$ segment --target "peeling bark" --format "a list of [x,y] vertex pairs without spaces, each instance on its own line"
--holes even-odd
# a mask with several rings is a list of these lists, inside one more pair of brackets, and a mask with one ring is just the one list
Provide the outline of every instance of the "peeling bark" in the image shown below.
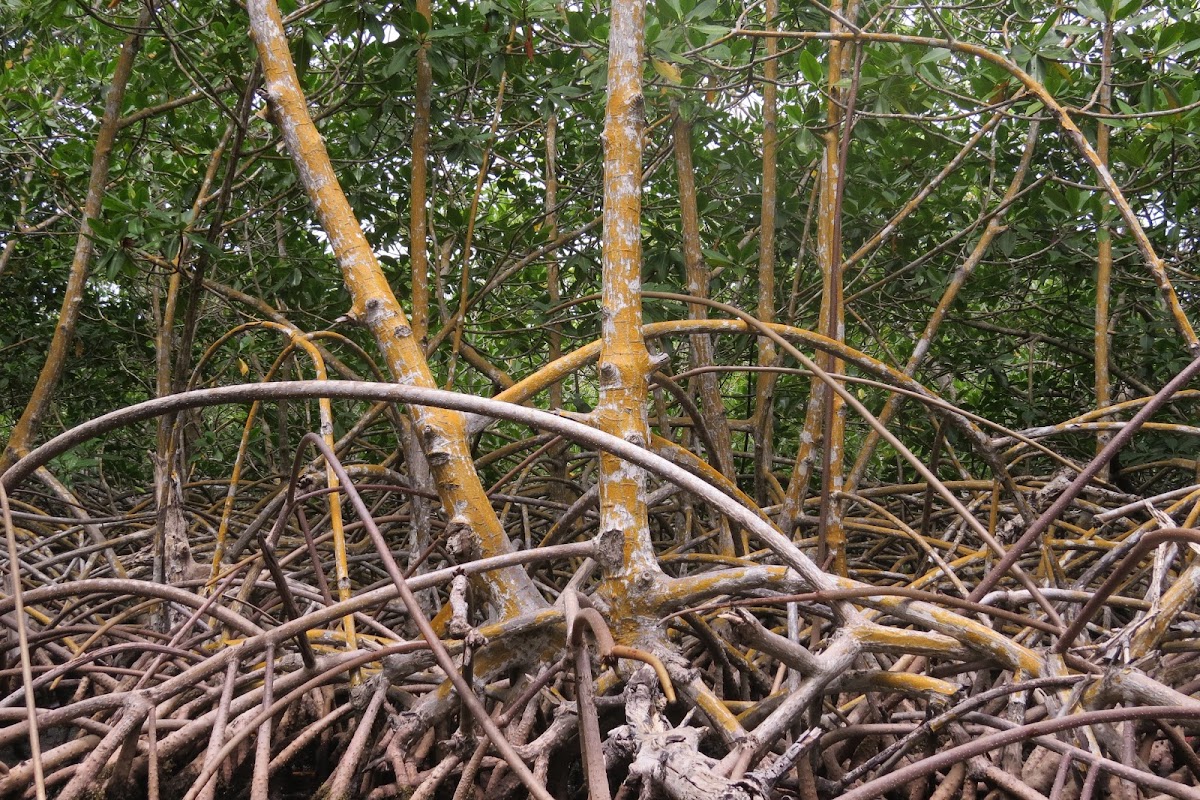
[[[611,12],[609,51],[608,92],[603,139],[604,153],[602,340],[599,362],[599,402],[595,413],[599,429],[633,444],[645,447],[650,437],[646,410],[651,363],[642,332],[641,287],[642,254],[641,231],[641,190],[644,111],[641,80],[644,38],[645,0],[615,0]],[[646,504],[646,477],[642,470],[608,453],[600,457],[600,497],[601,535],[619,536],[622,543],[621,557],[600,562],[607,576],[617,581],[603,590],[614,605],[613,620],[628,620],[634,615],[625,607],[657,580],[660,571],[650,543]],[[629,581],[637,581],[641,591],[630,591]]]

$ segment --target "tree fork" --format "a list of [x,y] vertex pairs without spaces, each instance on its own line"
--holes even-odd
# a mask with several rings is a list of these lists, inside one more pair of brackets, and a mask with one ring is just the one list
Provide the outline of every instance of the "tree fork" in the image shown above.
[[[329,240],[352,298],[351,317],[367,326],[383,353],[391,375],[399,384],[431,388],[436,386],[419,341],[404,314],[339,184],[323,142],[311,119],[297,77],[277,4],[272,0],[252,0],[247,6],[252,34],[262,63],[266,92],[298,174]],[[490,504],[472,462],[463,415],[447,410],[413,406],[411,411],[445,511],[451,522],[469,527],[484,558],[509,552],[513,549]],[[502,616],[509,616],[545,604],[526,572],[508,568],[482,581]]]

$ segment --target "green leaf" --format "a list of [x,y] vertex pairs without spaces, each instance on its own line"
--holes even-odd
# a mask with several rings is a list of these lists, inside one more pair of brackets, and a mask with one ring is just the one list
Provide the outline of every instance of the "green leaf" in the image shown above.
[[940,62],[950,57],[952,51],[947,48],[930,48],[916,63],[921,64]]
[[404,48],[398,48],[392,56],[384,70],[385,77],[392,77],[406,71],[410,60],[411,55],[410,51]]
[[589,34],[586,13],[577,11],[567,11],[566,14],[569,36],[576,42],[587,42],[589,38]]
[[814,55],[809,50],[801,50],[799,58],[799,65],[802,73],[807,81],[814,85],[820,85],[823,81],[824,75],[821,66]]
[[441,27],[431,31],[428,35],[428,39],[440,39],[457,38],[462,37],[469,30],[460,26],[447,26]]
[[711,17],[717,8],[717,0],[704,0],[684,16],[684,21],[692,23],[701,22]]
[[1098,22],[1103,23],[1107,21],[1107,16],[1105,12],[1098,3],[1098,0],[1076,0],[1076,9],[1081,15]]
[[1143,0],[1129,0],[1120,6],[1113,18],[1116,21],[1121,21],[1126,19],[1135,13],[1139,11],[1142,7]]

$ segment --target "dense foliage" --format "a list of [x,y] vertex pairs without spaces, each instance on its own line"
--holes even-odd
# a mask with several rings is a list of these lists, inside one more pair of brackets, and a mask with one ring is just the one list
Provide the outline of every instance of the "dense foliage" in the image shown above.
[[[470,292],[544,242],[544,127],[551,112],[558,118],[559,231],[574,230],[600,213],[600,153],[607,16],[601,8],[537,3],[438,4],[429,32],[408,5],[326,2],[306,11],[293,36],[294,55],[339,175],[399,294],[406,297],[408,165],[413,61],[418,38],[428,35],[433,79],[430,230],[440,251],[443,307],[457,308],[467,218],[480,164],[490,159],[472,235]],[[1010,74],[945,49],[882,43],[863,48],[845,190],[844,248],[851,253],[946,164],[997,103],[1009,114],[885,243],[846,274],[849,343],[886,361],[901,361],[1019,161],[1029,119],[1044,111],[1034,98],[1004,103],[1018,88]],[[153,288],[187,241],[195,252],[207,239],[207,220],[190,214],[198,189],[254,59],[243,17],[226,3],[159,10],[124,101],[127,115],[183,97],[195,100],[123,127],[96,237],[96,264],[67,377],[56,399],[59,428],[153,393]],[[931,386],[948,376],[966,408],[1019,428],[1056,423],[1090,406],[1096,222],[1113,216],[1078,153],[1047,123],[1023,192],[953,311],[922,377]],[[90,140],[113,59],[135,7],[92,12],[75,4],[9,2],[4,13],[4,198],[0,227],[14,250],[5,263],[3,407],[11,425],[31,389],[58,311],[88,173]],[[646,285],[664,288],[684,285],[673,161],[654,157],[670,146],[672,100],[693,120],[702,235],[716,298],[752,309],[756,282],[760,124],[757,79],[763,46],[743,37],[722,41],[744,9],[710,2],[689,6],[663,1],[648,10],[647,120],[651,123],[643,223]],[[1196,246],[1195,56],[1199,23],[1189,5],[1127,3],[1114,11],[1112,170],[1189,303]],[[302,194],[265,118],[251,118],[226,221],[212,248],[211,278],[270,301],[306,331],[330,326],[347,304]],[[1077,8],[995,6],[930,15],[884,6],[859,11],[887,32],[938,36],[946,23],[1030,70],[1095,135],[1104,7],[1083,2]],[[780,58],[777,304],[814,329],[821,276],[814,268],[813,178],[824,118],[819,87],[825,44],[814,42],[788,47]],[[546,322],[563,318],[568,342],[586,342],[598,333],[593,302],[549,315],[543,259],[535,259],[472,306],[468,338],[492,361],[519,377],[546,360]],[[1139,395],[1178,370],[1187,359],[1135,249],[1116,231],[1112,361],[1119,394]],[[564,301],[598,291],[598,232],[592,230],[557,250]],[[198,342],[213,341],[246,310],[208,296]],[[806,385],[789,379],[780,389],[780,446],[792,440]],[[786,8],[781,28],[821,31],[828,22],[817,8]],[[268,367],[277,342],[265,337],[232,345]],[[1188,444],[1164,437],[1149,454],[1183,456]],[[746,358],[746,340],[721,343],[724,362]],[[217,379],[236,354],[227,349],[201,380]],[[647,303],[650,318],[678,316],[678,307]],[[430,362],[444,376],[449,355],[441,347]],[[466,372],[464,390],[489,386]],[[727,395],[745,394],[731,375]]]
[[[1148,399],[1200,355],[1194,332],[1200,278],[1200,13],[1192,0],[800,3],[650,0],[643,23],[640,237],[650,396],[636,409],[606,399],[613,322],[606,164],[613,164],[609,4],[536,0],[424,3],[279,0],[297,80],[341,187],[426,353],[433,384],[468,395],[516,400],[613,433],[647,415],[650,449],[720,488],[725,501],[672,492],[659,472],[646,522],[630,517],[657,567],[642,587],[630,543],[620,566],[580,551],[525,569],[534,606],[505,609],[497,585],[475,578],[467,617],[442,609],[434,625],[486,626],[497,647],[473,671],[507,701],[543,670],[582,707],[558,616],[555,643],[522,644],[529,618],[584,598],[637,622],[610,621],[617,646],[657,653],[668,665],[698,714],[717,777],[771,773],[766,751],[821,715],[821,690],[756,752],[744,738],[810,675],[763,637],[740,640],[717,610],[669,616],[713,597],[828,590],[793,570],[754,584],[735,570],[795,563],[730,515],[724,501],[760,515],[837,579],[965,596],[992,574],[995,545],[1010,545]],[[302,176],[312,156],[280,133],[293,128],[250,32],[254,2],[0,0],[0,437],[11,439],[2,470],[44,441],[105,413],[191,389],[318,378],[406,383],[387,344],[365,320],[351,273]],[[317,489],[332,478],[300,437],[326,433],[400,564],[411,571],[598,537],[610,528],[613,476],[592,442],[540,433],[525,419],[469,420],[470,456],[506,539],[497,549],[454,507],[424,418],[347,393],[327,407],[297,396],[151,414],[104,431],[4,479],[18,515],[7,565],[31,592],[89,578],[141,578],[212,598],[246,623],[128,610],[149,597],[115,585],[116,607],[90,594],[29,602],[33,644],[18,646],[10,590],[4,590],[0,713],[23,703],[21,663],[44,676],[95,647],[145,639],[171,648],[161,676],[142,653],[97,656],[95,677],[38,686],[39,712],[95,695],[139,692],[288,619],[281,593],[227,571],[259,551],[259,530],[278,548],[306,613],[357,597],[388,575],[359,511]],[[379,663],[345,668],[288,710],[273,749],[336,709],[370,733],[383,703],[399,722],[360,741],[321,735],[284,770],[355,796],[420,791],[519,791],[503,765],[449,737],[471,738],[470,714],[436,696],[445,675],[429,662],[383,670],[393,690],[359,697]],[[1166,519],[1137,508],[1097,522],[1101,512],[1198,482],[1196,394],[1183,388],[1138,431],[1020,562],[1041,590],[1091,592],[1154,526],[1191,528],[1200,507],[1194,492],[1156,501]],[[944,622],[941,657],[923,640],[858,654],[845,664],[865,673],[900,666],[970,693],[1041,676],[1003,662],[1001,640],[1045,656],[1084,595],[1018,606],[1029,621],[994,618],[995,643],[951,643]],[[147,748],[107,706],[105,723],[50,725],[62,785],[73,775],[102,775],[110,792],[148,785]],[[169,748],[182,769],[162,791],[183,795],[215,757],[204,753],[225,686],[245,724],[263,698],[220,671],[202,702],[183,691],[151,698],[182,734]],[[831,373],[899,439],[876,444],[870,420],[846,406],[760,329],[710,327],[711,355],[677,322],[702,313],[674,294],[704,295],[769,323]],[[421,640],[411,611],[395,602],[358,607],[359,631],[332,615],[310,631],[324,656]],[[1193,589],[1162,615],[1166,626],[1124,652],[1183,709],[1195,711],[1176,625],[1190,626]],[[1136,755],[1105,727],[1093,752],[1197,790],[1196,756],[1166,733],[1139,729]],[[902,726],[942,702],[932,682],[903,699],[872,686],[825,688],[825,710]],[[813,598],[744,615],[821,652],[838,653],[841,601]],[[1101,626],[1115,632],[1196,572],[1184,551],[1131,575]],[[843,774],[871,756],[846,745],[752,791],[826,796],[857,785]],[[543,759],[575,744],[573,727],[525,757],[556,797],[585,796],[587,775]],[[0,736],[4,797],[31,786],[20,735]],[[671,779],[627,769],[633,752],[609,753],[611,778],[685,797]],[[946,781],[1014,790],[973,758],[937,767]],[[244,657],[258,687],[297,645],[284,637]],[[532,705],[516,744],[558,729],[551,688]],[[253,747],[230,755],[220,780],[255,774],[254,797],[266,797]],[[279,511],[298,456],[307,515]],[[69,743],[85,735],[113,748],[89,767]],[[417,144],[425,64],[430,78],[428,148]],[[1117,698],[1127,705],[1169,704],[1142,684]],[[600,698],[601,729],[613,743],[621,712]],[[596,342],[606,348],[550,374],[554,360]],[[1011,749],[989,768],[1023,779]],[[1154,792],[1125,774],[1112,796]],[[1165,740],[1178,754],[1170,770],[1151,763]],[[688,130],[694,193],[677,152]],[[133,775],[110,755],[138,746]],[[174,520],[183,520],[184,557],[170,548]],[[454,592],[418,594],[431,614]],[[1024,790],[1048,793],[1050,783],[1025,774]],[[621,681],[598,676],[597,692],[619,692]],[[96,158],[107,131],[114,141],[108,164]],[[711,569],[713,586],[678,588]],[[630,704],[640,679],[622,667]],[[715,403],[697,374],[715,373]],[[911,396],[883,411],[898,385]],[[684,219],[695,203],[699,242]],[[464,525],[484,544],[454,540]],[[336,769],[352,753],[353,782]]]

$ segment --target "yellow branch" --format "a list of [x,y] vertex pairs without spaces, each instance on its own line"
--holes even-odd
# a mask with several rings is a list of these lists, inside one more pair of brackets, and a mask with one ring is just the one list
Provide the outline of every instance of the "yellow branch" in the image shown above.
[[[251,31],[261,59],[267,96],[298,174],[331,245],[352,298],[351,317],[369,327],[394,378],[399,384],[432,388],[436,387],[418,339],[406,318],[342,190],[321,137],[311,119],[296,74],[277,5],[274,0],[252,0],[248,3]],[[446,513],[452,524],[471,530],[481,557],[510,553],[512,547],[490,504],[473,465],[462,413],[416,406],[410,409]],[[512,568],[493,574],[482,583],[504,617],[540,606],[545,602],[524,570]]]

